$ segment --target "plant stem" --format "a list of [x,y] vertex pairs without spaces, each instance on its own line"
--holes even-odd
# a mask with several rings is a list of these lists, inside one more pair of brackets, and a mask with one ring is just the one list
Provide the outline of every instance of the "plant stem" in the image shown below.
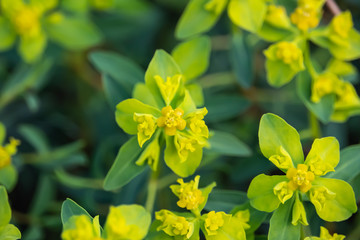
[[153,171],[151,174],[148,185],[148,190],[147,197],[145,205],[146,210],[147,210],[151,213],[153,212],[154,204],[156,199],[157,187],[158,182],[157,179],[159,175],[159,171]]
[[336,0],[327,0],[326,3],[326,4],[328,8],[335,16],[341,13],[341,10],[335,1]]
[[319,122],[314,114],[310,111],[309,112],[310,116],[309,117],[310,128],[312,133],[312,135],[314,139],[316,138],[320,138],[322,134],[321,135],[321,130]]

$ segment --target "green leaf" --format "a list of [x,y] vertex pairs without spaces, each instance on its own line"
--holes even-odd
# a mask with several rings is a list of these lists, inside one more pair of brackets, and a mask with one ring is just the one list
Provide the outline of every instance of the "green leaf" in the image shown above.
[[188,4],[181,17],[176,27],[175,34],[177,38],[182,39],[190,37],[197,34],[203,33],[207,31],[215,25],[224,9],[226,5],[226,1],[221,1],[221,6],[218,11],[210,11],[205,8],[205,6],[210,0],[191,0]]
[[244,34],[234,33],[232,37],[232,43],[230,53],[230,58],[233,70],[234,70],[236,78],[240,85],[245,88],[250,88],[254,77],[253,74],[253,50],[251,46],[247,42]]
[[292,225],[292,210],[294,201],[294,197],[283,204],[279,206],[279,207],[273,214],[270,220],[269,236],[268,237],[269,240],[289,240],[287,239],[296,240],[300,240],[301,223],[296,226]]
[[268,113],[263,115],[260,121],[259,132],[259,143],[261,151],[265,157],[269,159],[270,157],[275,155],[279,155],[278,149],[281,147],[289,154],[294,165],[296,168],[296,165],[304,163],[304,157],[299,135],[295,128],[291,126],[281,118],[274,114]]
[[61,216],[62,224],[65,225],[69,220],[72,216],[82,215],[86,215],[87,216],[91,219],[93,219],[88,212],[74,201],[68,198],[68,199],[63,202],[61,210]]
[[335,167],[335,172],[331,172],[326,175],[326,177],[340,179],[346,181],[350,181],[360,174],[360,145],[354,145],[343,149],[340,153],[340,161],[336,168]]
[[351,186],[346,182],[342,180],[326,178],[318,178],[313,181],[313,187],[310,191],[310,196],[313,189],[317,186],[323,186],[327,188],[331,192],[336,194],[334,198],[326,198],[322,206],[321,207],[317,204],[310,198],[311,201],[314,205],[317,213],[319,217],[326,221],[330,222],[337,221],[335,222],[347,220],[351,215],[357,211],[357,207],[355,199],[355,195],[353,190]]
[[267,8],[266,2],[262,0],[258,1],[248,0],[230,0],[228,7],[228,14],[233,23],[238,26],[246,30],[254,33],[258,31],[262,25],[266,14]]
[[18,228],[11,224],[7,224],[7,225],[0,227],[0,239],[3,240],[16,240],[21,238],[21,233]]
[[0,16],[0,50],[3,51],[11,48],[15,42],[16,38],[16,34],[11,26],[11,24],[9,20],[2,16]]
[[171,136],[166,136],[166,146],[164,154],[164,159],[167,166],[176,174],[181,177],[187,177],[193,174],[196,170],[198,166],[199,166],[202,159],[202,155],[203,151],[202,148],[197,148],[194,152],[190,152],[187,159],[186,160],[182,162],[179,155],[175,145],[175,138]]
[[[79,51],[90,47],[100,43],[102,40],[102,35],[96,27],[90,20],[85,17],[76,17],[60,16],[55,16],[61,18],[59,19],[53,20],[54,16],[50,15],[45,23],[46,32],[49,34],[49,38],[68,49]],[[58,12],[53,14],[59,14]]]
[[164,98],[163,99],[159,88],[154,77],[157,75],[161,77],[161,78],[165,80],[169,77],[173,77],[174,76],[182,73],[179,67],[173,58],[167,53],[163,50],[157,50],[154,55],[146,71],[145,76],[145,82],[150,91],[153,95],[158,106],[165,106]]
[[355,83],[357,82],[358,74],[358,72],[355,66],[350,63],[336,59],[331,59],[333,60],[330,60],[326,67],[326,70],[324,71],[328,71],[338,76],[338,77],[350,82]]
[[201,36],[192,39],[188,41],[181,43],[175,47],[172,53],[173,58],[179,66],[183,73],[185,77],[186,81],[196,78],[203,74],[208,68],[211,49],[211,42],[209,37],[205,36]]
[[84,189],[82,188],[97,189],[102,189],[103,187],[103,180],[101,179],[94,179],[81,177],[69,174],[62,169],[57,169],[59,170],[55,170],[55,175],[58,181],[63,184],[71,188]]
[[118,154],[111,168],[107,174],[104,183],[104,189],[108,191],[113,190],[120,188],[125,185],[142,172],[144,171],[147,166],[139,166],[135,164],[136,161],[140,154],[142,150],[139,146],[138,142],[136,137],[133,137],[125,143],[120,149]]
[[219,94],[213,95],[206,95],[205,100],[207,110],[208,108],[208,113],[205,117],[205,121],[208,123],[218,122],[230,119],[235,117],[246,111],[250,106],[250,101],[245,98],[237,94]]
[[209,196],[208,200],[206,204],[205,209],[208,211],[221,211],[228,212],[238,205],[245,203],[248,199],[246,193],[241,191],[230,190],[214,189]]
[[264,23],[257,33],[260,37],[266,40],[266,41],[275,42],[287,39],[290,39],[292,36],[293,35],[297,34],[296,29],[291,28],[282,28],[273,26],[270,24],[266,22],[264,22]]
[[38,153],[45,153],[50,151],[50,148],[49,143],[45,135],[45,133],[38,128],[32,125],[25,125],[25,124],[20,126],[18,130],[21,135],[33,146]]
[[297,93],[300,98],[307,108],[320,120],[324,123],[325,123],[329,122],[334,110],[335,97],[336,96],[332,94],[324,96],[318,103],[315,103],[311,101],[311,95],[312,89],[311,85],[312,85],[311,79],[308,73],[304,71],[299,74],[297,78]]
[[20,54],[24,61],[28,63],[32,63],[40,59],[44,52],[47,44],[47,38],[45,34],[41,33],[36,36],[29,37],[27,36],[21,36],[20,38],[20,42],[18,46],[18,50]]
[[107,74],[115,81],[113,85],[118,84],[118,88],[123,87],[127,92],[131,93],[135,85],[136,84],[143,81],[144,77],[144,71],[134,62],[130,59],[113,52],[101,51],[95,51],[90,53],[89,58],[96,68],[99,71],[103,74]]
[[238,138],[231,134],[226,132],[216,131],[210,131],[213,135],[209,138],[210,150],[211,151],[224,155],[229,156],[240,156],[238,157],[246,156],[250,156],[252,153],[251,149],[244,143],[238,139]]
[[260,174],[254,178],[251,182],[248,190],[247,195],[250,200],[251,205],[258,210],[267,212],[271,212],[278,208],[281,203],[279,199],[274,193],[274,188],[278,183],[289,180],[284,176],[268,176],[264,174]]
[[203,90],[200,84],[195,83],[193,84],[189,84],[185,85],[186,89],[189,93],[192,99],[196,106],[203,106],[204,104],[204,99]]
[[116,108],[116,105],[120,102],[131,97],[131,91],[126,89],[123,85],[119,84],[119,82],[112,77],[107,74],[103,74],[102,77],[102,81],[104,89],[105,94],[109,103],[112,108],[112,109]]
[[136,84],[134,89],[133,92],[133,98],[134,98],[144,103],[154,107],[157,108],[158,108],[157,104],[152,94],[148,88],[144,83],[140,83]]
[[4,145],[4,143],[6,136],[6,129],[4,125],[4,123],[3,125],[0,121],[0,146]]
[[5,167],[0,169],[0,184],[4,185],[8,191],[12,191],[16,184],[18,179],[18,173],[16,169],[13,165],[9,165]]
[[1,89],[0,92],[0,108],[1,108],[22,94],[26,91],[30,89],[37,89],[47,76],[49,71],[53,64],[53,59],[47,58],[39,62],[30,66],[25,64],[20,66],[15,72]]
[[155,117],[159,117],[162,113],[157,109],[149,105],[147,105],[141,102],[136,99],[131,98],[123,101],[119,103],[116,107],[116,121],[118,124],[126,133],[131,134],[135,134],[138,132],[137,127],[137,123],[134,119],[134,113],[145,114],[150,114],[154,116]]
[[5,187],[1,186],[0,187],[0,227],[3,226],[7,225],[10,221],[11,217],[11,209],[8,200],[8,196]]
[[204,201],[198,208],[199,211],[201,212],[207,204],[208,199],[212,192],[214,187],[216,187],[216,183],[214,182],[212,183],[207,186],[203,188],[200,188],[200,189],[205,200]]

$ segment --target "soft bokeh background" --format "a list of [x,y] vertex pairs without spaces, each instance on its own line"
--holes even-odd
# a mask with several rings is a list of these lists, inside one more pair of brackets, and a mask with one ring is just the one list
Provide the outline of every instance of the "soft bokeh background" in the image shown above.
[[[146,196],[146,184],[150,170],[143,173],[119,191],[107,192],[102,190],[102,182],[120,147],[129,138],[116,124],[114,114],[114,101],[120,102],[127,94],[119,90],[118,99],[113,99],[113,94],[104,89],[101,77],[89,60],[89,53],[98,50],[114,51],[130,59],[145,70],[156,49],[163,49],[169,52],[179,43],[174,36],[175,26],[186,4],[187,0],[159,0],[147,1],[131,0],[118,9],[92,10],[87,13],[105,36],[102,44],[82,52],[66,51],[53,44],[48,47],[41,62],[33,66],[22,63],[15,50],[0,53],[0,121],[5,124],[8,134],[22,140],[19,152],[14,158],[14,163],[19,171],[19,179],[16,187],[9,195],[15,224],[20,227],[24,240],[59,239],[61,228],[60,211],[62,202],[67,198],[73,199],[95,216],[99,214],[103,222],[110,205],[135,203],[144,204]],[[295,81],[280,89],[270,88],[265,78],[263,50],[269,45],[255,36],[234,28],[225,13],[218,24],[208,34],[213,42],[209,70],[198,82],[204,87],[205,104],[209,112],[206,121],[210,128],[231,132],[250,146],[254,155],[246,158],[224,157],[207,152],[197,174],[201,174],[201,187],[216,180],[218,189],[239,190],[246,191],[251,179],[259,173],[277,173],[276,168],[260,154],[257,135],[259,120],[263,113],[272,112],[282,117],[297,129],[301,134],[305,151],[309,151],[312,140],[307,110],[296,94]],[[353,117],[346,123],[321,125],[323,136],[336,136],[342,147],[360,143],[360,117]],[[176,200],[167,187],[178,178],[165,167],[155,209],[165,208],[176,210]],[[331,230],[349,235],[349,239],[360,239],[360,214],[355,214],[351,219],[343,223],[327,225]],[[351,9],[356,29],[360,30],[360,0],[344,0],[338,2],[341,9]],[[217,195],[215,189],[213,199],[219,209],[229,209],[238,202],[237,193],[224,196]],[[314,55],[319,63],[326,63],[331,55],[325,50],[314,48]],[[309,216],[313,234],[318,234],[321,221],[315,216]],[[351,182],[359,199],[360,177]],[[333,15],[324,7],[324,22],[329,21]],[[282,0],[288,4],[297,4],[294,0]],[[266,233],[266,223],[258,232]],[[353,63],[360,68],[358,60]]]

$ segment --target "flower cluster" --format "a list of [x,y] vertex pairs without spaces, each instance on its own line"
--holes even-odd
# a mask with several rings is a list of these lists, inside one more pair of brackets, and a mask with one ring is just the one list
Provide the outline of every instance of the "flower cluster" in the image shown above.
[[192,212],[178,213],[172,212],[168,210],[162,210],[155,213],[157,229],[158,233],[155,233],[155,236],[162,236],[165,232],[166,236],[170,236],[174,239],[199,239],[199,230],[201,229],[207,240],[218,240],[235,239],[242,240],[246,239],[245,230],[249,228],[248,222],[250,218],[249,210],[239,211],[235,215],[212,211],[208,213],[201,215],[201,213],[206,203],[208,196],[215,185],[214,183],[204,188],[200,189],[198,187],[200,176],[196,176],[194,180],[186,183],[181,179],[178,180],[179,185],[171,185],[170,187],[172,191],[179,199],[177,205],[181,208],[185,208]]
[[145,84],[141,83],[135,86],[133,98],[122,101],[117,105],[116,116],[117,123],[126,132],[130,134],[137,134],[139,146],[145,149],[137,162],[138,165],[142,165],[146,161],[156,171],[163,142],[166,141],[166,146],[164,158],[166,163],[177,175],[185,177],[193,174],[200,163],[202,156],[202,150],[207,144],[207,139],[209,136],[209,131],[204,121],[204,117],[207,113],[207,108],[197,109],[195,104],[189,92],[184,85],[184,78],[178,66],[170,55],[163,51],[157,51],[149,66],[145,76]]
[[[16,0],[1,0],[1,6],[2,12],[0,16],[0,23],[2,30],[2,38],[0,42],[0,51],[9,50],[15,43],[18,37],[19,41],[18,51],[24,61],[29,63],[33,63],[41,57],[46,48],[47,44],[49,38],[54,41],[68,48],[86,48],[99,42],[101,38],[100,35],[92,24],[85,19],[76,18],[72,17],[68,17],[61,13],[55,11],[58,6],[58,0],[36,0],[32,1]],[[80,23],[86,25],[93,35],[91,40],[83,40],[76,39],[76,32],[68,31]],[[78,28],[77,30],[80,35],[90,33],[84,32],[84,29]]]
[[0,146],[0,169],[4,168],[10,165],[11,163],[11,157],[16,154],[17,150],[17,146],[21,145],[20,144],[20,141],[14,138],[10,138],[10,143],[9,143],[4,146]]
[[307,198],[314,206],[319,217],[327,221],[342,221],[348,218],[357,211],[354,193],[352,187],[344,181],[336,179],[321,177],[332,171],[333,172],[340,159],[339,144],[335,137],[316,138],[305,160],[303,154],[299,136],[295,129],[290,126],[281,118],[273,114],[265,114],[260,121],[259,135],[260,147],[263,154],[276,166],[281,170],[286,173],[286,176],[269,176],[261,174],[254,178],[251,183],[248,190],[248,196],[253,207],[261,211],[272,212],[292,199],[290,208],[292,208],[292,224],[296,226],[299,222],[304,225],[308,225],[305,209],[302,200]]
[[335,233],[332,236],[326,228],[322,227],[320,227],[320,237],[307,237],[303,240],[342,240],[346,237],[343,235],[342,235]]
[[144,239],[148,232],[151,221],[151,216],[142,206],[136,205],[122,205],[115,207],[111,206],[105,225],[104,231],[101,229],[98,216],[92,219],[86,215],[75,215],[69,218],[69,219],[64,225],[64,229],[61,236],[63,240],[109,240],[126,239],[137,240]]

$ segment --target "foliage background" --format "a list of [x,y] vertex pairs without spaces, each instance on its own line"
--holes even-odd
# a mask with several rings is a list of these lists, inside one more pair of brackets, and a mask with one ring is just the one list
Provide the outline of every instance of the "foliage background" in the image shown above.
[[[114,104],[128,97],[117,81],[113,83],[115,94],[104,87],[101,77],[89,60],[89,53],[99,50],[114,51],[132,60],[145,70],[156,49],[160,48],[169,52],[179,43],[174,37],[175,26],[186,4],[187,0],[143,0],[130,3],[122,9],[90,12],[91,19],[102,31],[105,40],[99,45],[86,51],[64,51],[54,44],[49,46],[40,64],[33,66],[24,64],[14,50],[0,53],[0,121],[5,124],[9,136],[13,136],[23,141],[13,161],[19,171],[19,181],[9,196],[13,211],[13,220],[22,231],[24,240],[37,239],[59,239],[61,228],[60,212],[61,204],[67,197],[73,199],[94,215],[99,214],[102,221],[107,214],[109,204],[113,205],[135,203],[144,204],[146,196],[146,184],[150,170],[143,173],[119,191],[109,192],[102,190],[102,182],[120,147],[129,138],[116,124],[114,114]],[[295,81],[280,89],[272,88],[266,83],[263,51],[268,45],[255,36],[235,29],[225,15],[211,31],[212,49],[209,68],[204,77],[199,80],[204,89],[206,106],[210,112],[205,119],[210,128],[231,132],[253,149],[251,156],[242,158],[221,156],[208,152],[197,172],[202,177],[201,185],[205,186],[213,181],[217,182],[217,189],[239,190],[246,191],[251,179],[259,173],[278,173],[275,167],[261,155],[257,136],[259,120],[263,113],[272,112],[282,117],[299,131],[306,151],[310,149],[312,138],[307,110],[296,94]],[[322,136],[336,136],[342,148],[360,142],[360,117],[356,116],[341,124],[330,123],[322,126]],[[176,209],[175,199],[167,186],[178,178],[167,169],[163,170],[168,174],[161,180],[155,208]],[[211,204],[212,210],[229,210],[241,200],[239,194],[229,190],[226,195],[215,189]],[[327,226],[334,231],[348,235],[350,239],[360,239],[360,214],[356,214],[346,222]],[[353,15],[355,26],[360,31],[360,2],[356,0],[337,1],[341,9],[350,9]],[[316,59],[324,65],[331,55],[322,49],[315,51]],[[311,229],[314,235],[318,235],[321,219],[309,216],[309,222],[317,222]],[[360,176],[351,183],[359,200]],[[36,75],[32,78],[25,78],[19,73],[29,71]],[[331,20],[331,14],[325,7],[324,21]],[[360,63],[357,59],[354,63],[359,70]],[[258,231],[266,232],[266,225]],[[286,4],[297,4],[293,0]],[[3,100],[10,95],[10,101]],[[355,87],[360,90],[358,82]]]

